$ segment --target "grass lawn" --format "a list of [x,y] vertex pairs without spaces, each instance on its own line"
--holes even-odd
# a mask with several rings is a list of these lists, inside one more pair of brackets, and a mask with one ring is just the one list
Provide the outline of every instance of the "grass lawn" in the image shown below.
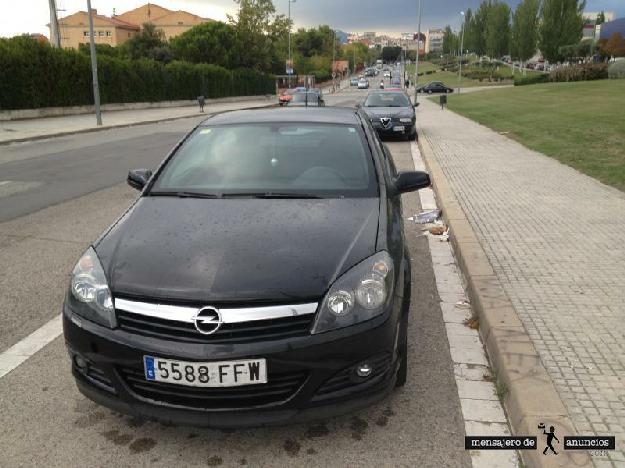
[[[423,75],[419,77],[419,84],[426,84],[432,81],[441,81],[448,86],[455,88],[458,87],[458,74],[450,71],[438,71],[429,75]],[[492,82],[469,79],[463,76],[461,87],[490,86],[494,86],[512,83],[512,72],[511,67],[503,65],[499,68],[501,73],[510,78],[510,81],[498,82]],[[419,72],[425,72],[439,68],[427,60],[419,63]],[[414,63],[406,66],[407,74],[414,80],[415,67]],[[530,76],[541,73],[529,69],[526,76]],[[521,72],[515,69],[515,77],[519,78],[523,76]]]
[[625,80],[600,80],[595,81],[564,83],[554,83],[506,88],[456,96],[450,94],[448,108],[500,132],[508,132],[507,135],[532,149],[539,151],[605,183],[625,191]]

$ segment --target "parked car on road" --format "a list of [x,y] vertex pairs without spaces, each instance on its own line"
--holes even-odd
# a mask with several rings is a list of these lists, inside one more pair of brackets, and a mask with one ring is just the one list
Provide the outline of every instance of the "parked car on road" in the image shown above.
[[362,107],[364,111],[369,117],[373,126],[380,136],[402,136],[408,139],[417,139],[416,124],[416,116],[415,109],[408,95],[404,92],[400,90],[375,90],[368,95]]
[[130,171],[127,183],[141,192],[130,208],[89,247],[74,267],[63,308],[64,337],[76,385],[85,396],[115,411],[174,424],[221,427],[254,426],[323,418],[369,406],[405,383],[407,374],[407,331],[411,289],[410,259],[402,228],[401,194],[429,186],[429,176],[423,172],[397,172],[364,112],[345,108],[301,109],[231,111],[210,117],[183,138],[154,173],[146,169]]
[[279,104],[282,106],[286,105],[292,98],[292,95],[297,92],[307,91],[305,87],[295,87],[297,88],[293,88],[285,90],[279,97]]
[[416,89],[418,93],[429,93],[427,94],[436,93],[452,93],[454,89],[447,86],[443,83],[439,81],[434,81],[420,87]]
[[294,93],[291,100],[287,103],[287,107],[308,107],[325,106],[325,102],[321,94],[316,91],[310,90],[307,92],[302,92]]
[[365,79],[361,79],[358,83],[358,89],[368,89],[369,87],[369,81]]
[[358,86],[359,80],[360,79],[355,77],[350,79],[350,86]]

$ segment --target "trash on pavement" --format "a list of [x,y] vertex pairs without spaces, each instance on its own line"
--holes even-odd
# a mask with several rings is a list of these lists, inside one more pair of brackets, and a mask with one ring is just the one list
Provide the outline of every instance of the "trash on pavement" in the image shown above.
[[470,302],[467,300],[463,300],[456,302],[455,307],[461,309],[469,309],[470,307]]
[[429,228],[429,232],[434,235],[442,235],[446,232],[447,228],[443,225],[439,226],[436,226]]
[[449,227],[439,238],[440,241],[443,242],[448,242],[449,240]]
[[441,214],[441,210],[436,209],[434,210],[429,210],[423,211],[414,216],[408,218],[408,220],[414,221],[417,224],[426,224],[433,223],[440,218]]

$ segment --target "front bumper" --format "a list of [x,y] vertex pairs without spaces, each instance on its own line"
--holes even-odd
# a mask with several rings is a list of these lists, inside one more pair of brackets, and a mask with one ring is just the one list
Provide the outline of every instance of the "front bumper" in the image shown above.
[[[72,363],[72,371],[79,389],[85,396],[111,409],[139,417],[183,425],[218,427],[243,427],[282,424],[329,417],[363,408],[385,397],[393,389],[398,364],[397,343],[399,328],[399,301],[397,297],[388,312],[363,324],[322,334],[277,341],[221,345],[184,343],[132,334],[118,329],[112,330],[75,316],[66,303],[63,318],[64,333]],[[223,361],[250,358],[266,358],[269,377],[267,384],[224,389],[204,389],[166,384],[155,387],[143,378],[143,355],[190,361]],[[365,361],[373,363],[374,371],[368,379],[358,378],[353,371],[355,366]],[[76,364],[77,356],[89,365],[81,369]],[[239,398],[237,393],[240,389],[247,390],[247,396]],[[274,379],[280,383],[280,389],[269,387]]]
[[[380,123],[373,122],[373,126],[374,128],[380,136],[384,136],[403,135],[401,136],[409,135],[413,135],[416,130],[415,125],[411,123],[391,122],[386,128]],[[397,131],[393,129],[399,126],[403,126],[405,128],[401,131]]]

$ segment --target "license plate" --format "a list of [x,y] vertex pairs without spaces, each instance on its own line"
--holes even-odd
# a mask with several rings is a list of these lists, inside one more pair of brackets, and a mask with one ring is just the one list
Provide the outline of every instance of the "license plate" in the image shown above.
[[150,356],[144,356],[144,366],[146,380],[196,387],[227,387],[267,383],[266,359],[258,359],[212,362],[190,362],[166,359]]
[[405,127],[403,126],[396,126],[392,129],[396,132],[403,132],[405,129]]

